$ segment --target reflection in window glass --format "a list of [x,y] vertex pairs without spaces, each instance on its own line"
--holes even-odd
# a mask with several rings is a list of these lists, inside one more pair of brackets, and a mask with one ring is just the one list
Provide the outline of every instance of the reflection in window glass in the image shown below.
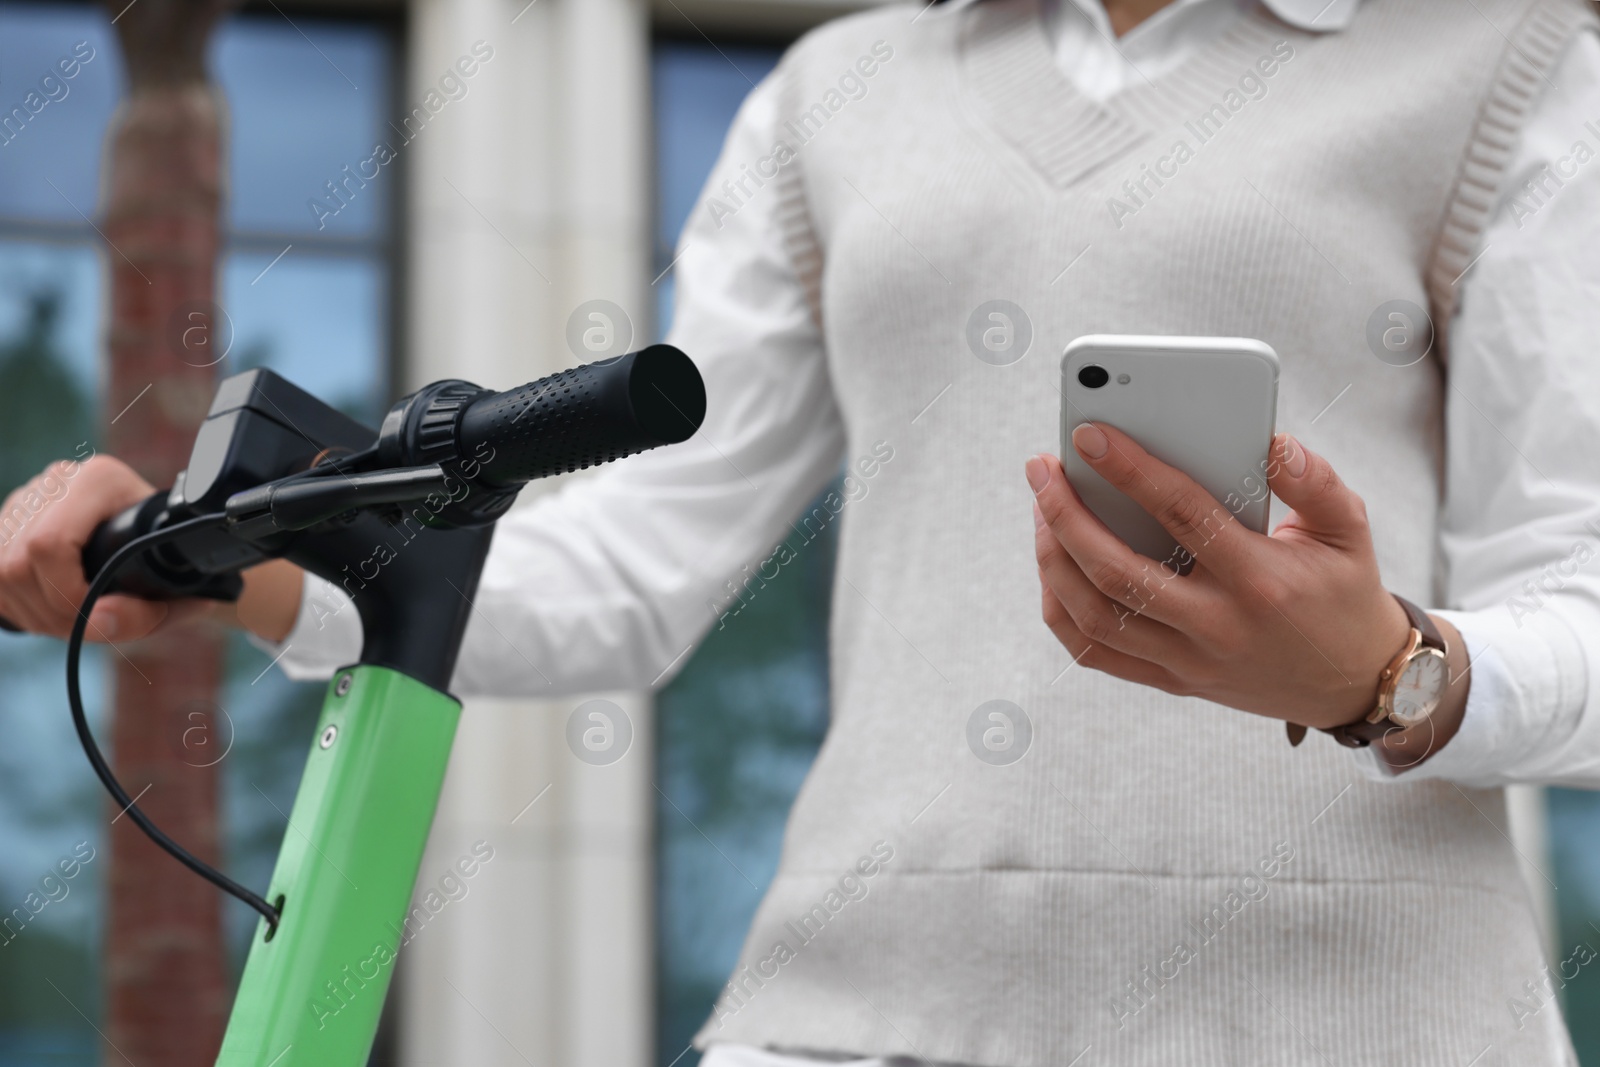
[[297,256],[292,252],[274,264],[269,253],[234,253],[225,260],[220,289],[234,333],[227,369],[229,373],[265,365],[371,426],[382,416],[387,359],[387,298],[389,275],[387,265],[370,259],[342,256]]
[[218,35],[211,64],[228,99],[234,128],[249,131],[249,137],[235,136],[230,143],[230,224],[234,229],[286,232],[323,232],[344,237],[375,235],[382,226],[394,177],[386,167],[370,182],[357,177],[346,188],[346,204],[323,227],[307,204],[314,198],[328,198],[326,183],[346,180],[341,170],[348,165],[353,173],[371,155],[376,141],[396,138],[388,131],[390,62],[387,49],[373,47],[373,30],[365,26],[318,23],[296,16],[294,27],[274,15],[235,20]]
[[[95,1063],[96,1044],[68,997],[86,1012],[98,1015],[99,896],[104,883],[104,798],[80,754],[63,693],[61,643],[46,638],[0,636],[0,728],[7,742],[0,746],[0,914],[10,922],[0,933],[0,1064]],[[81,324],[94,321],[100,298],[98,262],[87,247],[60,247],[0,240],[0,488],[7,492],[55,458],[81,456],[96,445],[97,410],[92,369],[95,338]],[[104,660],[97,649],[85,662],[86,702],[97,711],[104,705]],[[90,856],[34,915],[27,896],[45,900],[43,882],[63,859],[73,863]],[[8,535],[27,524],[26,514],[0,517]]]
[[[775,873],[786,816],[826,730],[828,709],[826,631],[835,541],[830,533],[794,550],[795,559],[752,594],[736,601],[678,676],[657,695],[657,809],[658,1067],[691,1067],[700,1057],[687,1047],[728,977],[756,906]],[[653,76],[658,164],[657,273],[672,261],[674,240],[697,200],[738,104],[777,61],[778,50],[665,42],[655,47]],[[670,322],[670,274],[661,283],[660,328]]]
[[[327,196],[326,182],[344,179],[341,170],[369,158],[377,141],[388,139],[391,61],[381,35],[368,25],[328,23],[297,16],[294,27],[277,16],[251,16],[224,23],[215,36],[209,64],[228,104],[229,224],[234,231],[322,232],[343,237],[373,237],[383,229],[393,178],[387,171],[358,188],[336,215],[321,226],[308,201]],[[123,88],[122,64],[112,29],[97,7],[6,3],[0,46],[0,112],[11,120],[0,128],[0,216],[77,225],[96,212],[103,135]],[[35,115],[24,104],[29,92],[37,90],[46,103]],[[74,74],[62,77],[61,62]]]
[[[1551,789],[1547,791],[1552,878],[1557,888],[1556,958],[1549,964],[1565,1003],[1566,1018],[1580,1062],[1587,1067],[1600,1064],[1600,793],[1565,789]],[[1523,1013],[1548,1004],[1549,992],[1540,990],[1537,1002],[1526,990],[1508,991],[1525,1005],[1519,1018],[1537,1018]]]
[[[652,52],[652,86],[655,129],[657,202],[653,277],[660,276],[673,261],[677,239],[699,199],[706,178],[719,155],[726,132],[745,96],[777,63],[781,50],[699,42],[658,41]],[[675,285],[670,271],[656,283],[658,332],[664,336],[671,323]]]
[[[294,28],[277,16],[232,18],[218,32],[211,61],[228,104],[230,165],[227,244],[217,288],[235,335],[220,375],[264,364],[369,423],[376,419],[388,394],[392,174],[373,181],[320,233],[307,203],[344,165],[366,158],[387,127],[394,57],[392,33],[382,25],[328,22],[296,15]],[[0,2],[0,494],[7,493],[50,461],[100,445],[104,262],[95,230],[104,136],[122,89],[122,67],[108,16],[100,6]],[[100,987],[106,799],[82,756],[66,708],[59,641],[8,636],[0,644],[0,891],[0,914],[9,913],[79,841],[96,852],[59,902],[51,903],[0,951],[0,1067],[100,1064]],[[322,699],[320,687],[295,685],[267,667],[268,657],[241,639],[230,644],[218,723],[225,867],[247,886],[267,885]],[[257,917],[231,899],[223,909],[236,975]],[[104,657],[92,649],[85,662],[85,698],[103,737]],[[63,58],[92,54],[69,79],[39,85]],[[29,114],[25,95],[42,87],[56,98]]]
[[[94,249],[86,243],[64,244],[8,240],[0,233],[0,337],[15,339],[40,328],[49,338],[47,345],[52,361],[58,362],[87,396],[95,389],[98,376],[100,331],[98,319],[101,297],[101,263]],[[12,465],[1,468],[7,476],[13,473]],[[0,462],[10,464],[9,451]],[[49,321],[39,322],[41,314]]]
[[[89,6],[0,3],[0,219],[51,222],[86,228],[83,214],[95,215],[103,134],[122,90],[122,64],[107,17]],[[45,102],[35,114],[26,103],[30,91]]]

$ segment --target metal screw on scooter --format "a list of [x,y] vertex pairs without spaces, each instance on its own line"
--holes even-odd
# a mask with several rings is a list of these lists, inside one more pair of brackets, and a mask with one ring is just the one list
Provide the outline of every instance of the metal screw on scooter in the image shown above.
[[334,692],[336,696],[342,697],[348,694],[353,684],[353,675],[346,673],[340,676],[336,683]]
[[322,732],[319,742],[321,748],[325,750],[331,747],[335,740],[338,734],[338,729],[336,725],[331,724]]

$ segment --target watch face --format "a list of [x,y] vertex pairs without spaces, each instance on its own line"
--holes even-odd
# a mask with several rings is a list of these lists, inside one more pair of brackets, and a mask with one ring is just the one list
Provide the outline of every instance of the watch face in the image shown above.
[[1391,701],[1391,717],[1399,726],[1411,726],[1426,720],[1439,704],[1447,684],[1445,656],[1435,649],[1426,649],[1414,654],[1406,664],[1396,682]]

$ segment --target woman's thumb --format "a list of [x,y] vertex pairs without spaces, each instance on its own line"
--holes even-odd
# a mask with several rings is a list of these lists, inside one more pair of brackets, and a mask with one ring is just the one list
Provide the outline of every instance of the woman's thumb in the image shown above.
[[1290,434],[1278,434],[1273,443],[1268,472],[1268,483],[1275,495],[1295,512],[1300,528],[1333,535],[1356,533],[1365,529],[1367,520],[1365,505],[1361,498],[1347,487],[1326,459],[1308,450]]
[[149,601],[125,595],[107,595],[94,606],[86,631],[86,639],[91,642],[120,642],[136,640],[147,636],[167,620],[170,610],[167,603]]

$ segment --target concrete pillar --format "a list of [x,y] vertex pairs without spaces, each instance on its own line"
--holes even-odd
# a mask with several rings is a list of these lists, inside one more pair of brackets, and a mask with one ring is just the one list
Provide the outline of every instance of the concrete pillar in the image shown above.
[[[647,11],[639,0],[415,0],[405,82],[407,107],[422,104],[463,56],[479,59],[464,96],[449,100],[401,150],[407,158],[406,384],[455,376],[502,388],[593,358],[568,348],[567,320],[587,300],[609,300],[627,312],[637,347],[648,336],[650,217]],[[400,953],[401,1062],[409,1067],[560,1064],[564,1067],[644,1067],[652,1055],[651,871],[652,753],[647,698],[611,693],[632,720],[634,735],[629,753],[608,766],[583,763],[567,748],[566,718],[584,700],[467,701],[442,802],[418,884],[418,900],[481,840],[495,853]]]

